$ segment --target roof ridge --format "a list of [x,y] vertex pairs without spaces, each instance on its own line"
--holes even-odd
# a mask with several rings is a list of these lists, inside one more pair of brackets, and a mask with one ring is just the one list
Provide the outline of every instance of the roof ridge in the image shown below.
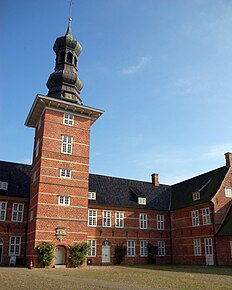
[[15,164],[20,165],[31,167],[32,167],[32,163],[31,165],[29,164],[22,163],[9,161],[1,160],[0,159],[0,163],[12,164],[12,165],[14,164],[17,165]]
[[[112,176],[106,175],[101,174],[89,173],[89,175],[94,175],[110,178],[124,180],[130,181],[141,182],[151,184],[153,183],[150,181],[139,180],[127,178],[119,177]],[[159,184],[159,186],[167,186],[171,187],[171,185],[163,184]]]
[[214,169],[200,174],[189,178],[185,180],[179,182],[171,185],[171,187],[178,185],[187,181],[189,181],[199,177],[213,172],[219,170],[223,168],[226,168],[226,166],[221,166],[223,167],[219,167]]

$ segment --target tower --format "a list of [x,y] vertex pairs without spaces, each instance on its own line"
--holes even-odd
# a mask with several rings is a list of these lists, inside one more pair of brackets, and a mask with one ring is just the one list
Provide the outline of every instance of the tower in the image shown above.
[[43,240],[56,246],[55,253],[55,264],[67,264],[67,246],[79,242],[87,241],[88,196],[89,162],[90,126],[103,114],[102,110],[91,108],[83,105],[80,94],[83,85],[77,75],[78,59],[82,49],[80,44],[73,36],[71,30],[71,19],[69,19],[68,29],[65,35],[56,39],[53,49],[56,54],[55,71],[51,73],[47,82],[48,92],[46,96],[38,94],[35,99],[28,116],[25,125],[29,127],[35,128],[35,132],[29,209],[27,247],[27,253],[28,259],[33,259],[35,247]]

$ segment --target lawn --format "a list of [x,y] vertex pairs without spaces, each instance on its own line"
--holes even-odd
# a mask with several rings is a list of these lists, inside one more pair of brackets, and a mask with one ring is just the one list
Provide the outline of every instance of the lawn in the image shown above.
[[170,266],[147,265],[143,266],[118,266],[100,267],[91,266],[79,269],[68,268],[70,269],[34,269],[30,270],[21,268],[0,268],[0,289],[6,289],[10,288],[11,290],[20,289],[50,290],[51,289],[61,290],[72,289],[96,290],[100,289],[104,290],[109,289],[123,289],[127,290],[154,289],[202,289],[206,290],[221,289],[232,289],[232,267],[216,267],[194,266],[182,266],[184,265]]

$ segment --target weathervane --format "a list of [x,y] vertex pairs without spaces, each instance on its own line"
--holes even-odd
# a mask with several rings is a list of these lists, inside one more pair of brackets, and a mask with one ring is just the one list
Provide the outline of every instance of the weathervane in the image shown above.
[[69,1],[69,21],[72,21],[71,14],[72,10],[73,0],[69,0],[68,3]]

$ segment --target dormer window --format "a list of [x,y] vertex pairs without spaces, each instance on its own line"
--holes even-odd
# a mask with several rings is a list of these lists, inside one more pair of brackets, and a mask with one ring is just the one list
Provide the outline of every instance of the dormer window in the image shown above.
[[193,193],[193,201],[200,200],[200,192],[198,191],[194,192]]
[[8,182],[0,181],[0,190],[8,190]]
[[142,205],[146,205],[146,198],[139,197],[138,200],[138,204]]
[[92,200],[96,200],[96,192],[90,191],[92,192],[88,192],[88,199]]
[[232,197],[232,189],[228,187],[225,187],[225,197]]

